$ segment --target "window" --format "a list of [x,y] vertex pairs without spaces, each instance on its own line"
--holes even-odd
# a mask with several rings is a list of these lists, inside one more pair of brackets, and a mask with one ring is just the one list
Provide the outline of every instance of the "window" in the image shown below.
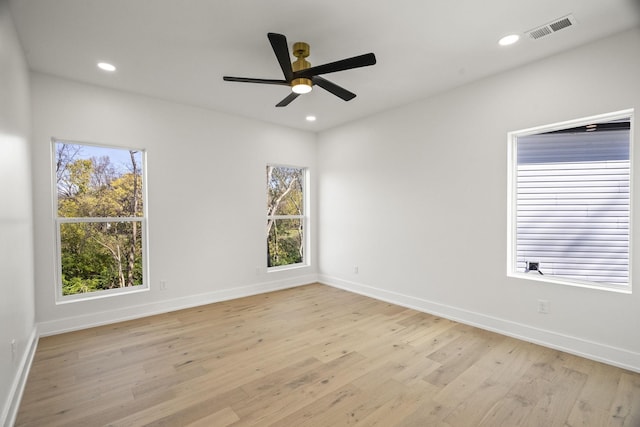
[[626,291],[630,291],[630,228],[631,120],[632,110],[550,126],[510,133],[510,156],[512,175],[510,185],[511,210],[510,215],[509,274],[517,276],[562,283]]
[[271,268],[306,264],[306,240],[305,231],[307,226],[305,213],[306,181],[306,169],[295,167],[268,165],[266,169],[267,189],[267,266]]
[[55,172],[55,200],[58,272],[57,276],[58,292],[58,301],[67,301],[146,289],[146,209],[144,172],[145,168],[145,154],[143,150],[108,147],[53,140],[53,168]]

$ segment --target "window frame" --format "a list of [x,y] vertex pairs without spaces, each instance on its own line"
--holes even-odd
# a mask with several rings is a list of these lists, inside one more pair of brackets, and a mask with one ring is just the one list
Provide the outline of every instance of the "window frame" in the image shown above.
[[[146,149],[142,148],[101,143],[82,142],[63,138],[52,137],[51,142],[52,190],[52,208],[54,232],[54,245],[55,283],[56,291],[55,304],[63,304],[104,298],[108,297],[150,291],[148,255],[148,205],[147,154]],[[142,178],[142,216],[130,217],[59,217],[58,212],[58,193],[55,162],[57,154],[56,147],[57,143],[62,143],[92,147],[122,150],[135,150],[141,154]],[[62,256],[61,233],[62,224],[97,223],[117,223],[120,222],[140,222],[141,242],[142,284],[130,287],[107,289],[92,292],[69,295],[63,295],[62,272]]]
[[[309,251],[310,247],[310,217],[309,213],[310,205],[310,172],[308,167],[287,164],[273,163],[267,163],[265,167],[298,169],[302,170],[303,182],[301,186],[303,193],[303,215],[266,215],[266,220],[273,219],[273,220],[288,219],[299,219],[302,221],[303,233],[303,257],[302,262],[291,264],[268,267],[268,261],[265,266],[267,273],[296,269],[310,266],[310,255]],[[266,239],[267,246],[266,247],[268,256],[268,233]],[[268,181],[265,188],[268,192]],[[267,204],[265,199],[265,206]]]
[[[508,177],[507,181],[507,276],[514,278],[607,291],[632,294],[633,232],[634,169],[634,108],[623,110],[576,119],[509,132],[507,134]],[[618,285],[585,281],[555,276],[530,274],[517,271],[516,267],[517,261],[517,176],[518,172],[517,151],[517,138],[521,137],[571,128],[622,119],[630,118],[629,145],[629,221],[628,236],[629,240],[628,251],[628,283],[624,285]]]

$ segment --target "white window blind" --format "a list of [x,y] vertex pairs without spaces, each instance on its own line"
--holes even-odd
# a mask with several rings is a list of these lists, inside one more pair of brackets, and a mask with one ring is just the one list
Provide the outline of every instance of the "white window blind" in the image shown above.
[[629,220],[630,192],[629,129],[586,132],[555,132],[517,137],[516,210],[516,271],[525,272],[529,262],[538,262],[540,271],[546,275],[599,284],[628,285],[629,279]]

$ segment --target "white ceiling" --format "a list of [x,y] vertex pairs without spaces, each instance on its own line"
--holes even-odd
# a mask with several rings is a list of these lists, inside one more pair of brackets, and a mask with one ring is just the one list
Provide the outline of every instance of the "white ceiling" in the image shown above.
[[[302,129],[319,131],[422,98],[559,52],[640,25],[640,0],[323,0],[11,0],[11,11],[31,69],[84,82],[128,91]],[[378,62],[374,66],[324,75],[328,79],[356,93],[356,99],[345,102],[316,86],[310,94],[301,96],[284,109],[274,106],[290,92],[283,86],[223,82],[222,75],[281,79],[282,74],[267,38],[268,31],[285,34],[289,42],[304,41],[311,45],[310,63],[316,65],[374,51]],[[578,24],[538,40],[523,37],[518,44],[508,47],[498,47],[497,40],[506,34],[523,32],[572,13]],[[95,68],[98,60],[111,62],[119,68],[115,74],[108,74]],[[309,113],[319,117],[314,124],[303,120]]]

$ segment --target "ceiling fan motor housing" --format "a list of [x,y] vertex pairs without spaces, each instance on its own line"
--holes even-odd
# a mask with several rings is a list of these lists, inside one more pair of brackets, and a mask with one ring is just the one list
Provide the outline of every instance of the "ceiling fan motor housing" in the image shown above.
[[[293,53],[297,60],[292,63],[292,69],[294,72],[303,70],[307,69],[311,67],[311,65],[305,58],[310,55],[310,47],[308,43],[302,42],[297,42],[293,44]],[[292,80],[291,86],[301,85],[305,85],[311,87],[312,83],[311,79],[305,78],[299,78]]]

